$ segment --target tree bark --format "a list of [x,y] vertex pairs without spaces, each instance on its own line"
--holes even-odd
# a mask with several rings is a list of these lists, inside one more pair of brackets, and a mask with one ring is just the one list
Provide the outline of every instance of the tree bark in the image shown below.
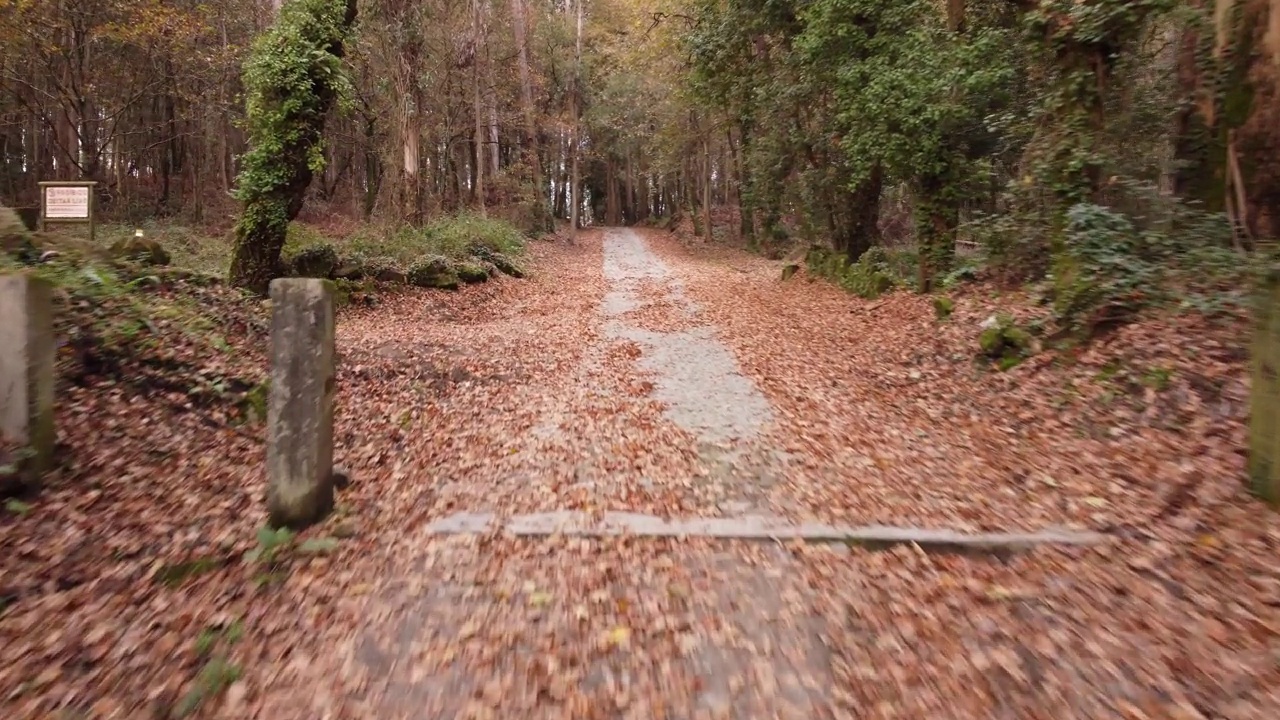
[[572,140],[571,144],[572,160],[571,180],[570,235],[571,242],[576,242],[576,235],[580,219],[579,215],[582,202],[580,195],[580,126],[581,56],[584,0],[576,0],[575,62],[571,112],[573,120]]
[[704,137],[703,144],[702,202],[703,206],[704,224],[708,241],[714,239],[713,230],[711,205],[712,171],[710,147],[709,140]]
[[[310,158],[323,133],[325,119],[336,98],[336,90],[329,74],[330,66],[311,58],[273,58],[273,62],[307,62],[306,73],[311,79],[310,92],[315,93],[303,107],[295,107],[291,96],[281,88],[250,88],[259,94],[249,106],[265,116],[283,114],[283,124],[293,132],[278,153],[271,147],[281,145],[279,137],[251,137],[251,149],[246,161],[246,175],[241,178],[240,192],[244,205],[236,230],[235,248],[229,275],[232,285],[265,295],[271,280],[278,275],[280,257],[289,223],[300,213],[313,173]],[[328,37],[303,37],[302,41],[314,47],[323,47],[334,58],[343,58],[347,35],[357,16],[357,0],[345,0],[342,21]],[[277,21],[277,32],[314,33],[317,24],[292,21],[287,7]],[[250,122],[257,121],[274,128],[276,124],[250,116]],[[262,44],[263,52],[269,52],[267,44]]]
[[473,161],[474,183],[473,190],[477,209],[482,216],[486,214],[485,185],[484,181],[486,161],[484,155],[484,124],[481,86],[482,0],[473,0],[473,100],[474,122],[474,152]]

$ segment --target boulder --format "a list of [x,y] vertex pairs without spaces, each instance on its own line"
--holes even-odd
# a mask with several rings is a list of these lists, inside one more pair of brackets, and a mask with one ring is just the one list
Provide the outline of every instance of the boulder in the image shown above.
[[381,282],[404,284],[408,282],[408,277],[406,273],[395,267],[391,266],[383,266],[374,269],[372,275],[375,280]]
[[479,259],[493,264],[501,273],[517,278],[524,278],[524,272],[511,258],[484,245],[475,244],[468,248],[468,253]]
[[458,275],[447,258],[440,256],[427,256],[414,263],[408,270],[407,276],[410,283],[419,287],[454,290],[458,289],[460,282]]
[[1037,351],[1036,344],[1031,333],[1015,324],[1012,318],[1006,315],[993,315],[981,324],[981,331],[978,338],[978,343],[982,354],[991,360],[998,361],[1002,369],[1008,369]]
[[285,261],[285,265],[291,275],[299,277],[323,279],[332,278],[339,265],[339,259],[336,251],[331,244],[324,243],[304,247]]
[[171,256],[158,241],[141,237],[134,236],[117,241],[110,246],[109,252],[113,258],[131,261],[149,266],[164,266],[170,264]]
[[784,281],[788,280],[796,274],[800,268],[800,264],[793,262],[784,265],[781,272],[781,279]]
[[363,279],[367,273],[367,268],[358,262],[348,260],[340,263],[333,272],[334,279],[339,279],[357,281]]
[[490,274],[484,265],[479,262],[473,261],[465,261],[457,264],[455,269],[458,276],[461,281],[469,284],[483,282],[489,279]]

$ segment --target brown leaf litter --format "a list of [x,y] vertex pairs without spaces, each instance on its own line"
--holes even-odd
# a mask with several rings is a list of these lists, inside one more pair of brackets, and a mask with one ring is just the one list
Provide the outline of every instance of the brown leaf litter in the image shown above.
[[[354,477],[333,518],[301,535],[321,552],[284,554],[276,567],[244,557],[257,548],[263,486],[260,430],[217,408],[108,379],[65,389],[58,417],[70,459],[26,511],[0,517],[0,714],[7,718],[170,717],[199,689],[209,693],[190,716],[236,718],[845,718],[1275,717],[1280,701],[1280,572],[1273,561],[1280,538],[1276,515],[1245,495],[1241,482],[1247,390],[1242,321],[1187,316],[1146,319],[1069,357],[1046,352],[1003,374],[973,362],[978,324],[998,308],[1024,318],[1037,311],[1025,296],[974,288],[956,294],[955,315],[940,324],[928,299],[895,293],[871,305],[819,282],[778,282],[778,263],[713,247],[684,248],[666,234],[645,235],[700,310],[694,320],[666,302],[670,288],[641,288],[642,307],[626,320],[661,332],[707,322],[774,407],[767,441],[787,453],[784,476],[765,491],[775,508],[829,522],[1007,530],[1073,525],[1108,531],[1116,540],[1092,549],[1044,549],[1012,557],[927,555],[919,551],[620,538],[519,540],[498,535],[437,537],[420,532],[427,521],[459,511],[622,510],[677,516],[718,514],[726,489],[743,479],[712,466],[696,438],[670,422],[637,364],[641,347],[605,334],[600,232],[580,233],[577,245],[534,243],[530,279],[469,286],[455,294],[410,291],[340,315],[337,458]],[[182,356],[186,368],[218,367],[219,376],[262,377],[260,311],[250,304],[220,319],[232,351],[226,358]]]

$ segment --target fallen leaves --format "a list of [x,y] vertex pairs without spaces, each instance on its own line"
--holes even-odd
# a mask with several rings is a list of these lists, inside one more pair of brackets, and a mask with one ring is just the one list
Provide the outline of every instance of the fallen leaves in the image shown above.
[[[895,294],[870,305],[818,283],[779,283],[775,263],[705,246],[693,254],[656,235],[647,236],[677,279],[637,284],[638,307],[609,316],[599,233],[582,233],[577,247],[534,243],[531,279],[468,286],[456,294],[408,292],[340,317],[337,456],[357,480],[340,492],[334,518],[294,538],[261,537],[262,445],[168,402],[104,384],[70,390],[59,420],[75,462],[45,493],[0,516],[0,709],[7,718],[44,718],[63,708],[98,717],[164,716],[193,701],[192,717],[467,717],[588,718],[721,717],[1272,717],[1280,706],[1280,576],[1273,561],[1280,529],[1239,487],[1246,381],[1238,325],[1169,317],[1126,328],[1071,358],[1043,353],[1004,374],[973,365],[974,328],[998,303],[977,290],[958,294],[951,317],[940,324],[928,299]],[[887,549],[670,540],[432,536],[421,531],[431,520],[464,511],[511,515],[556,510],[721,516],[757,507],[844,523],[908,523],[967,531],[1077,525],[1109,529],[1116,541],[1094,549],[1044,549],[998,559]],[[644,345],[608,333],[610,318],[651,333],[707,327],[771,403],[774,419],[760,449],[707,442],[670,422]],[[219,333],[237,362],[263,370],[254,322],[246,317]],[[1036,310],[1014,295],[998,302],[1021,321]],[[212,374],[239,377],[237,365]]]

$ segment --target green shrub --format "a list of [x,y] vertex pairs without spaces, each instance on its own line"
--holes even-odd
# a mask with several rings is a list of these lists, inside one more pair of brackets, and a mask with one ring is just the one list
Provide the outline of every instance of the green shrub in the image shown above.
[[1052,271],[1054,311],[1060,323],[1081,336],[1088,336],[1098,328],[1125,322],[1145,306],[1179,300],[1185,304],[1200,305],[1213,298],[1243,301],[1259,259],[1231,250],[1231,229],[1224,215],[1200,211],[1176,200],[1163,200],[1166,206],[1158,212],[1141,215],[1124,214],[1114,209],[1083,202],[1068,209],[1062,249],[1055,255]]
[[899,261],[882,247],[869,248],[855,263],[849,263],[846,255],[821,247],[811,247],[806,256],[805,262],[811,273],[830,279],[843,289],[867,299],[873,299],[901,284],[906,284],[905,280],[895,274],[893,268]]
[[344,241],[340,247],[343,258],[365,256],[394,261],[402,267],[412,264],[425,255],[434,255],[461,261],[470,255],[479,255],[474,249],[483,248],[485,252],[507,255],[518,255],[524,251],[524,240],[519,228],[505,220],[465,214],[436,219],[424,227],[403,225],[391,228],[364,227]]
[[1005,281],[1027,281],[1047,277],[1049,290],[1042,299],[1052,304],[1058,324],[1079,338],[1086,338],[1102,328],[1126,322],[1147,306],[1175,303],[1184,307],[1211,311],[1231,305],[1243,307],[1266,257],[1234,251],[1231,225],[1223,213],[1209,212],[1194,203],[1160,193],[1153,185],[1125,179],[1113,179],[1103,193],[1106,204],[1077,203],[1059,215],[1051,203],[1015,190],[1005,195],[1013,210],[1006,214],[981,218],[966,224],[962,230],[981,244],[981,261],[986,273]]
[[506,255],[521,254],[524,249],[524,239],[519,229],[510,223],[499,219],[483,217],[469,213],[450,217],[440,218],[430,223],[421,231],[432,248],[441,254],[450,257],[459,257],[470,253],[473,248],[480,247]]

